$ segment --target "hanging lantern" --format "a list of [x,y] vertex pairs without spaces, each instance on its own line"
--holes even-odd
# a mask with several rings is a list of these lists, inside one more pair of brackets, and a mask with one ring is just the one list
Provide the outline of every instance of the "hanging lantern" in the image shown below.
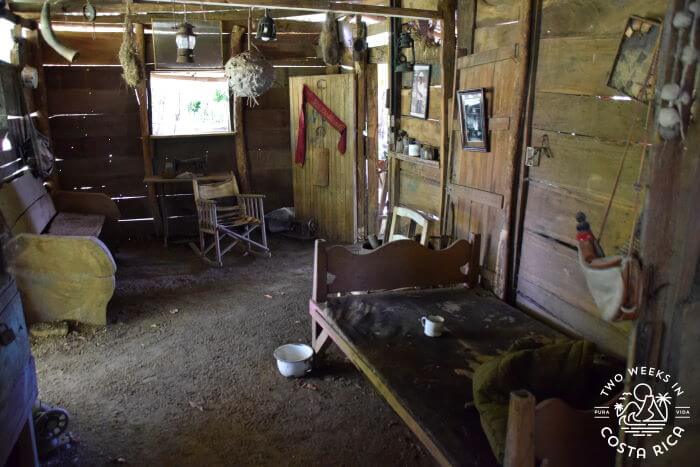
[[[409,31],[402,31],[396,41],[396,49],[397,51],[394,65],[395,67],[395,72],[407,72],[412,71],[415,63],[415,58],[414,41]],[[409,49],[411,50],[410,59],[402,52]]]
[[194,63],[194,58],[193,50],[196,42],[196,37],[193,31],[194,26],[188,22],[185,21],[176,27],[177,31],[175,36],[177,48],[177,63]]
[[266,41],[272,41],[276,40],[276,27],[273,19],[269,16],[267,8],[265,9],[263,19],[262,17],[258,23],[256,38],[257,40]]

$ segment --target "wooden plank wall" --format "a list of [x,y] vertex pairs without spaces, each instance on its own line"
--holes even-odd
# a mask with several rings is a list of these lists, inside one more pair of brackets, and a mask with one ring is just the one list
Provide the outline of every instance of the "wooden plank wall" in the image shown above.
[[[48,107],[53,138],[59,159],[58,174],[62,188],[104,192],[116,199],[122,213],[122,232],[128,237],[152,234],[153,228],[144,185],[138,107],[134,92],[127,89],[120,77],[117,54],[121,41],[121,33],[100,31],[92,38],[92,32],[59,31],[57,35],[61,41],[80,50],[81,54],[75,66],[70,66],[44,43],[42,48],[47,74]],[[245,135],[200,137],[153,140],[155,168],[161,167],[164,158],[185,158],[207,154],[210,172],[235,171],[235,137],[246,137],[253,192],[266,194],[265,211],[293,204],[290,161],[288,75],[323,74],[323,67],[295,67],[297,62],[313,66],[318,32],[280,32],[277,43],[257,44],[267,58],[279,64],[273,89],[259,99],[260,106],[244,109]],[[191,189],[186,183],[166,187],[168,195],[168,214],[171,218],[171,232],[177,234],[191,234],[196,232],[195,214]],[[151,36],[146,34],[146,59],[148,68],[153,70],[153,50]],[[228,57],[230,23],[223,23],[224,58]]]
[[[121,77],[121,71],[119,67],[85,66],[76,67],[54,66],[45,66],[49,118],[54,152],[57,159],[57,176],[61,189],[94,192],[103,192],[115,199],[124,219],[149,218],[150,214],[146,202],[146,192],[142,182],[143,174],[138,108],[134,92],[127,89]],[[128,236],[138,223],[123,223],[125,232]],[[150,222],[144,224],[150,227]]]
[[[633,142],[602,242],[607,254],[615,254],[627,245],[633,222],[634,185],[638,173],[642,149],[640,143],[645,109],[641,104],[631,101],[611,100],[619,92],[606,86],[608,78],[627,19],[631,15],[655,18],[664,17],[667,1],[649,0],[571,2],[550,0],[544,2],[532,126],[532,144],[539,147],[544,136],[548,137],[552,158],[541,158],[540,165],[529,169],[521,258],[517,286],[517,300],[519,304],[535,310],[619,355],[625,355],[629,323],[610,324],[601,321],[577,263],[574,216],[577,211],[587,212],[595,234],[599,231],[606,204],[610,196],[630,125],[634,125]],[[494,11],[490,21],[503,21],[508,18],[499,11]]]
[[[394,185],[389,188],[392,195],[391,206],[404,206],[424,212],[432,219],[430,236],[435,237],[439,235],[439,224],[441,200],[442,195],[440,187],[440,171],[438,167],[427,167],[422,164],[406,160],[392,160],[391,181]],[[439,150],[441,121],[440,108],[442,97],[442,90],[440,86],[440,46],[424,47],[416,40],[416,64],[431,64],[431,75],[428,101],[429,105],[428,119],[410,117],[410,102],[413,73],[403,73],[400,104],[401,114],[399,128],[407,132],[410,137],[415,138],[420,144],[428,144]],[[403,0],[402,6],[408,8],[438,9],[438,0]]]

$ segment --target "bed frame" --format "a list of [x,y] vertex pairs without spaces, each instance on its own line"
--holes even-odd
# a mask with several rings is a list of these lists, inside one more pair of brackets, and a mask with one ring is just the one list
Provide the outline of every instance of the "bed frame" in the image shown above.
[[479,275],[480,236],[475,234],[467,240],[460,240],[443,250],[432,250],[412,240],[400,240],[386,244],[368,254],[353,254],[345,246],[326,247],[325,241],[317,240],[315,246],[313,292],[309,307],[312,324],[312,347],[319,356],[330,342],[334,342],[365,375],[441,465],[454,465],[453,460],[444,454],[444,450],[429,431],[421,425],[405,402],[393,392],[381,374],[363,358],[362,352],[335,324],[325,311],[329,296],[357,292],[366,292],[407,288],[426,288],[461,284],[471,288],[477,286]]
[[[312,327],[312,346],[318,356],[330,342],[334,342],[372,384],[412,431],[440,465],[462,465],[476,467],[495,467],[498,463],[488,444],[472,399],[471,383],[473,364],[479,364],[484,357],[497,355],[509,348],[514,341],[525,336],[550,338],[563,337],[553,329],[499,300],[492,294],[478,287],[480,238],[476,234],[468,240],[459,240],[445,250],[431,250],[411,240],[401,240],[387,244],[367,254],[354,254],[343,246],[326,247],[325,241],[316,241],[313,293],[309,303]],[[512,393],[504,466],[509,467],[535,466],[535,458],[546,459],[552,467],[565,466],[612,465],[613,451],[603,442],[591,414],[577,411],[559,399],[547,399],[536,405],[532,396],[523,397],[516,391]],[[423,336],[419,323],[420,317],[433,311],[446,316],[446,336],[434,339]]]

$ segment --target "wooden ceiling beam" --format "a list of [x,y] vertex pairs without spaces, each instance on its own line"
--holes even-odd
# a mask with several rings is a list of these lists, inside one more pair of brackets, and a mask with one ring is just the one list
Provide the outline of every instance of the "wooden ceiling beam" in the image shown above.
[[[280,19],[276,19],[275,22],[278,33],[299,33],[320,34],[322,27],[322,23],[311,22]],[[205,15],[200,13],[188,13],[188,20],[213,20],[222,21],[231,25],[247,26],[247,16],[244,18],[226,13],[206,13]],[[70,15],[52,14],[54,25],[63,25],[79,27],[91,27],[93,24],[85,20],[80,16]],[[139,24],[150,24],[154,21],[163,20],[172,20],[172,15],[161,13],[155,13],[153,14],[143,14],[131,15],[132,22]],[[111,26],[124,24],[124,14],[115,14],[117,15],[99,16],[94,24],[98,27],[101,26]],[[39,19],[39,13],[21,13],[20,16],[28,20]],[[253,20],[255,23],[259,17],[253,16]]]
[[[298,10],[317,13],[322,12],[330,12],[342,14],[358,14],[388,17],[397,17],[417,19],[441,19],[441,11],[431,10],[382,6],[345,2],[338,2],[330,0],[198,0],[205,5],[213,5],[249,8],[288,9],[292,8]],[[153,3],[174,2],[180,4],[189,3],[185,0],[146,0],[142,3]]]
[[[176,9],[182,10],[186,4],[190,10],[215,10],[244,8],[239,13],[247,15],[247,8],[267,8],[273,10],[293,10],[295,15],[314,13],[331,12],[341,14],[359,14],[386,17],[398,17],[420,19],[441,19],[441,11],[393,7],[327,0],[194,0],[190,1],[182,0],[143,0],[137,3],[133,3],[131,7],[132,13],[139,13],[172,12],[174,3]],[[17,13],[40,12],[43,2],[36,0],[16,0],[10,2],[10,9]],[[124,13],[124,8],[123,4],[111,1],[92,0],[93,4],[99,13]],[[60,4],[64,12],[69,11],[80,12],[85,1],[79,0],[66,0]],[[57,14],[61,10],[55,8]],[[275,16],[280,17],[278,12]]]

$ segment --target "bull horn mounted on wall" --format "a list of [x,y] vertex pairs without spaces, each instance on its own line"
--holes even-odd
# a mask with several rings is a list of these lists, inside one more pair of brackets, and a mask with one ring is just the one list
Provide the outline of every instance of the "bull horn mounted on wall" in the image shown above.
[[79,52],[60,43],[55,36],[51,27],[50,16],[50,9],[49,0],[46,0],[42,8],[40,19],[40,29],[45,42],[50,46],[60,55],[67,60],[72,63],[78,58]]

